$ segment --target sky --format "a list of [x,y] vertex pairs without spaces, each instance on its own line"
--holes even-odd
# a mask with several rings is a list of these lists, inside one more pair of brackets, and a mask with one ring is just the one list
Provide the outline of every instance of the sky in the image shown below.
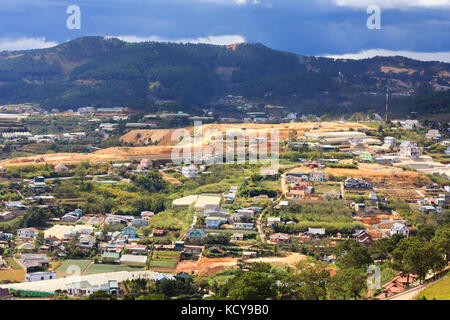
[[[164,41],[224,44],[244,42],[261,43],[271,48],[306,55],[340,57],[356,59],[382,55],[402,55],[421,60],[434,60],[450,62],[450,0],[68,0],[0,0],[0,50],[16,50],[51,47],[83,36],[96,35],[115,37],[131,42],[146,41]],[[66,10],[71,4],[80,7],[80,29],[67,29],[67,20],[70,16]],[[367,11],[369,6],[377,6],[380,10],[380,29],[368,29],[367,22],[375,11]]]

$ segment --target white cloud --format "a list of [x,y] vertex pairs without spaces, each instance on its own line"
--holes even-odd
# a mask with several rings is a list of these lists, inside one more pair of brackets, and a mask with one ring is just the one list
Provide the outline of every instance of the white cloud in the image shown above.
[[358,53],[338,55],[323,55],[323,56],[336,59],[353,59],[357,60],[361,59],[372,58],[376,56],[401,56],[406,57],[417,60],[424,61],[438,61],[450,63],[450,52],[422,52],[400,51],[396,51],[381,49],[371,49],[369,50],[365,50]]
[[331,0],[334,5],[340,6],[366,8],[371,5],[377,5],[383,8],[396,8],[419,7],[435,7],[450,6],[450,0]]
[[218,45],[226,45],[245,42],[245,38],[240,35],[230,35],[212,36],[193,38],[171,39],[164,38],[157,36],[141,37],[129,35],[122,36],[112,36],[107,38],[117,38],[126,42],[146,42],[150,41],[161,42],[189,43],[199,44],[200,43]]
[[53,41],[47,41],[45,37],[39,38],[31,38],[21,37],[23,38],[14,39],[4,38],[0,38],[0,51],[28,50],[33,49],[37,49],[53,47],[58,45],[58,43]]

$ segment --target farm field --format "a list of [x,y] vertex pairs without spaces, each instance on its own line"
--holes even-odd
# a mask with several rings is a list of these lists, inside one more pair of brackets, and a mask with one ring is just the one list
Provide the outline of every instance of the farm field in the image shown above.
[[180,252],[174,251],[155,251],[153,254],[152,260],[150,264],[150,268],[175,269],[179,260]]
[[142,268],[135,268],[122,265],[101,264],[92,264],[86,271],[83,275],[88,275],[102,273],[114,272],[123,271],[140,271],[144,269]]
[[70,274],[79,270],[80,273],[82,274],[90,263],[91,263],[91,260],[66,260],[60,267],[56,269],[57,274],[65,275],[68,273]]

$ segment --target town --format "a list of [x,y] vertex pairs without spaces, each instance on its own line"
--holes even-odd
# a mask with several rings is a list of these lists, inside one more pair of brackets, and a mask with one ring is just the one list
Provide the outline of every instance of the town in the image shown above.
[[[34,105],[1,106],[2,144],[0,167],[0,299],[214,299],[218,298],[251,299],[396,299],[409,295],[416,299],[447,274],[449,257],[450,169],[450,136],[448,124],[406,119],[384,119],[374,112],[360,113],[334,119],[290,113],[281,106],[257,106],[241,97],[227,96],[221,101],[237,105],[235,113],[226,117],[214,108],[192,115],[176,110],[171,101],[161,101],[164,111],[154,114],[138,113],[122,107],[108,108],[85,107],[65,112],[45,111]],[[213,128],[221,132],[250,132],[267,138],[274,129],[279,132],[279,165],[274,169],[263,162],[225,163],[205,153],[202,159],[189,159],[188,163],[174,164],[170,156],[174,145],[170,138],[176,127],[192,130],[193,121],[204,121],[203,130]],[[255,296],[246,296],[242,284],[260,274],[267,285]],[[366,287],[369,265],[380,268],[380,287]],[[312,296],[301,290],[284,290],[292,285],[301,288],[304,280],[325,289]],[[312,272],[324,282],[303,279]],[[421,252],[427,252],[428,260],[418,262]],[[213,142],[209,137],[204,137],[203,148]],[[248,140],[243,153],[250,154]],[[342,280],[352,285],[341,286]]]

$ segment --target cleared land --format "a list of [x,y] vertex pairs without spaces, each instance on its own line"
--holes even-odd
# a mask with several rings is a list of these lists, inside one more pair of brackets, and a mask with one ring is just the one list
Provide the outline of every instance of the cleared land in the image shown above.
[[[185,272],[189,273],[193,272],[200,275],[212,275],[222,270],[237,267],[237,263],[238,259],[229,257],[221,258],[209,258],[203,257],[198,261],[182,261],[177,265],[176,272]],[[305,256],[297,253],[292,253],[284,257],[267,257],[251,259],[245,260],[250,263],[259,262],[264,262],[284,266],[288,265],[292,266],[300,261],[305,258]]]
[[[48,163],[56,165],[61,162],[68,164],[75,164],[84,161],[94,162],[124,161],[138,159],[145,157],[152,159],[170,159],[171,152],[174,146],[171,137],[174,130],[163,130],[154,129],[150,130],[133,130],[120,138],[129,143],[138,144],[142,143],[142,139],[151,138],[153,142],[159,141],[158,145],[147,146],[143,147],[114,147],[105,149],[89,154],[65,153],[48,154],[26,157],[22,157],[1,161],[0,165],[7,167],[12,166],[41,163]],[[269,137],[272,130],[278,130],[280,140],[287,139],[292,131],[296,132],[297,136],[302,136],[307,132],[314,129],[314,132],[322,132],[355,129],[372,129],[362,124],[349,122],[345,123],[330,122],[314,123],[304,122],[300,123],[270,124],[207,124],[202,127],[204,138],[202,142],[204,147],[212,141],[212,135],[206,131],[210,129],[218,130],[223,133],[230,131],[239,131],[245,127],[245,132],[252,132],[260,134],[266,133]],[[189,132],[193,128],[186,128]]]

